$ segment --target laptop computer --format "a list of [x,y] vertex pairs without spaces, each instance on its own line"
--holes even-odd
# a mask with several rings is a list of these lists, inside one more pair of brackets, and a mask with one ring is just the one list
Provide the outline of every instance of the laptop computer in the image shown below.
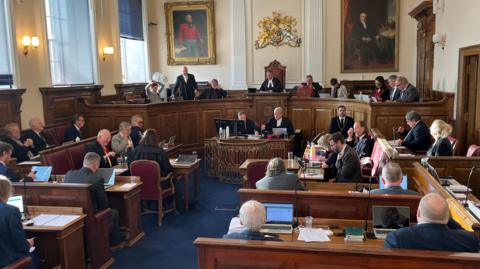
[[293,230],[294,213],[293,215],[294,209],[293,204],[283,203],[263,203],[266,209],[266,224],[263,225],[260,232],[266,233],[270,233],[291,234]]
[[168,142],[168,146],[174,145],[176,137],[175,135],[174,135],[170,137]]
[[272,131],[273,135],[277,136],[284,135],[288,135],[288,133],[287,128],[272,128]]
[[32,166],[32,171],[35,171],[36,174],[35,175],[34,181],[37,182],[48,182],[50,178],[52,170],[52,166]]
[[384,239],[386,238],[387,234],[397,229],[410,226],[410,207],[402,206],[372,206],[373,223],[373,227],[374,233],[377,238]]
[[198,156],[197,155],[189,154],[179,154],[177,159],[176,159],[175,163],[182,164],[187,164],[194,163],[197,159]]
[[115,169],[111,168],[99,168],[96,173],[98,175],[102,178],[104,179],[104,185],[105,189],[112,187],[114,184],[115,186]]
[[248,88],[248,93],[254,93],[258,90],[256,88]]
[[[402,189],[407,190],[408,188],[408,177],[407,175],[403,175],[401,185],[400,185]],[[382,181],[382,176],[380,176],[379,179],[379,188],[382,189],[386,188]]]
[[25,219],[24,212],[24,208],[23,197],[21,196],[13,196],[8,199],[7,204],[14,206],[18,208],[21,214],[22,218],[22,220]]

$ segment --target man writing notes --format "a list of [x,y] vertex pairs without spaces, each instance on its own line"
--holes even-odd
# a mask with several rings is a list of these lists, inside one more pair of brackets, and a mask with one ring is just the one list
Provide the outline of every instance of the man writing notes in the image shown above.
[[265,91],[272,92],[283,92],[283,89],[280,80],[279,80],[272,75],[274,74],[270,71],[267,71],[266,74],[266,78],[264,82],[262,84],[260,88],[260,92],[261,91],[267,92]]
[[337,116],[331,119],[330,127],[329,132],[331,134],[338,132],[341,132],[344,136],[344,138],[348,137],[348,130],[353,127],[354,123],[354,119],[350,117],[346,116],[346,107],[342,105],[341,105],[337,107]]
[[354,149],[347,145],[343,136],[340,132],[332,134],[329,143],[331,147],[337,154],[337,160],[335,165],[337,169],[337,175],[334,181],[345,183],[354,183],[363,182],[362,174],[361,172],[360,161],[357,154]]
[[98,132],[96,140],[86,146],[86,152],[92,152],[97,153],[100,157],[101,155],[100,168],[110,168],[114,167],[117,163],[116,157],[116,153],[109,148],[109,144],[111,139],[111,135],[110,131],[106,129],[103,129]]
[[266,124],[262,126],[262,130],[266,130],[267,132],[272,133],[274,127],[275,128],[286,128],[287,130],[288,135],[290,135],[294,133],[294,129],[292,124],[290,120],[284,117],[283,116],[283,109],[280,107],[276,107],[274,110],[274,117],[269,120]]
[[404,135],[404,139],[399,139],[396,144],[406,147],[415,153],[419,151],[427,151],[430,147],[432,143],[431,138],[430,131],[427,125],[421,120],[421,116],[415,111],[410,111],[405,115],[407,125],[410,127],[410,131],[407,132],[403,127],[398,127],[398,132]]
[[195,95],[198,93],[198,88],[197,83],[193,74],[189,74],[188,71],[188,67],[184,66],[182,70],[182,74],[178,76],[177,75],[176,83],[174,88],[174,92],[176,92],[179,96],[183,98],[183,100],[194,100]]

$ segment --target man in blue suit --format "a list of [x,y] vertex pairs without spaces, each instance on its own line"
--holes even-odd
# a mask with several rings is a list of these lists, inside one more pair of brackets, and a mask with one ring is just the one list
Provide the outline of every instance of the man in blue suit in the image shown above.
[[411,249],[432,250],[458,252],[468,252],[479,253],[479,241],[473,233],[463,230],[456,230],[450,229],[447,225],[449,218],[448,204],[443,197],[436,193],[429,193],[421,199],[417,212],[417,218],[418,224],[413,227],[402,228],[388,234],[384,243],[385,248],[398,248]]
[[368,128],[364,121],[358,121],[354,123],[353,128],[350,128],[347,133],[348,137],[346,141],[348,145],[354,148],[357,153],[359,158],[370,157],[372,153],[374,144],[374,140],[370,136],[368,132]]
[[398,132],[404,135],[404,139],[397,140],[397,145],[405,146],[406,147],[415,153],[418,151],[427,151],[430,147],[432,143],[432,139],[429,128],[421,119],[421,117],[418,113],[414,111],[410,111],[405,115],[406,122],[410,129],[411,130],[407,131],[402,127],[398,127]]
[[84,127],[85,123],[85,118],[81,115],[74,115],[72,118],[70,126],[67,127],[64,134],[64,139],[63,143],[70,142],[77,142],[83,139],[84,139],[81,130]]

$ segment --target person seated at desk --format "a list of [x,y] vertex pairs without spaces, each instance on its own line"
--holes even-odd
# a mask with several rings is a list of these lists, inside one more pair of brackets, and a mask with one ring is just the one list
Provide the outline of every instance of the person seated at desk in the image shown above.
[[354,119],[348,116],[346,116],[346,107],[343,105],[341,105],[337,107],[337,116],[331,119],[331,121],[329,129],[329,133],[332,134],[337,132],[341,132],[345,138],[349,137],[348,136],[348,130],[353,127],[354,123]]
[[247,113],[244,111],[240,111],[237,115],[239,120],[240,120],[244,121],[245,129],[245,133],[247,134],[251,134],[260,133],[260,129],[255,123],[255,122],[249,119],[248,120]]
[[131,132],[130,136],[132,140],[134,146],[137,146],[143,134],[143,128],[144,122],[142,116],[137,114],[138,115],[133,115],[131,118]]
[[335,178],[338,172],[335,166],[335,165],[337,158],[337,153],[331,149],[329,142],[331,138],[331,134],[327,133],[319,138],[317,142],[318,146],[319,145],[326,150],[326,152],[325,161],[321,163],[321,166],[324,170],[324,178],[325,180],[329,180]]
[[[13,182],[18,182],[22,180],[20,176],[18,175],[8,167],[8,163],[9,164],[11,160],[11,156],[13,149],[13,147],[9,144],[4,142],[0,142],[0,175],[6,176],[8,178]],[[27,182],[32,182],[35,176],[35,172],[30,172],[23,180]]]
[[479,253],[479,240],[473,233],[463,230],[458,230],[450,229],[447,225],[449,218],[449,209],[447,201],[441,195],[432,192],[424,196],[420,201],[417,211],[417,218],[418,224],[415,226],[402,228],[388,234],[384,243],[385,248],[417,249],[424,250],[432,250],[458,252],[468,252]]
[[106,129],[103,129],[98,132],[96,140],[86,145],[86,152],[93,152],[97,154],[102,157],[100,163],[100,168],[112,168],[117,164],[116,153],[109,148],[109,144],[111,139],[111,135],[110,131]]
[[[72,183],[91,184],[90,190],[93,208],[95,213],[97,213],[110,207],[107,195],[105,191],[104,183],[106,179],[102,178],[96,173],[100,167],[100,162],[102,158],[97,153],[89,152],[85,155],[83,162],[83,167],[79,170],[71,170],[67,172],[64,179],[64,183]],[[110,246],[120,247],[123,240],[119,226],[119,214],[117,210],[112,209],[108,219],[112,226],[110,237]]]
[[280,80],[273,76],[273,74],[271,71],[267,71],[266,74],[266,78],[262,84],[260,88],[260,91],[266,92],[283,92],[283,89]]
[[331,92],[330,96],[333,98],[348,98],[348,91],[346,87],[338,82],[338,79],[334,78],[333,77],[330,81],[331,88]]
[[200,94],[199,95],[199,99],[222,99],[227,97],[227,92],[220,87],[217,79],[212,79],[211,83],[209,88],[205,90]]
[[429,129],[425,123],[421,119],[421,115],[414,111],[411,111],[406,114],[405,118],[407,124],[411,129],[407,132],[404,127],[399,127],[398,132],[404,136],[404,140],[400,139],[397,141],[397,145],[403,146],[409,149],[415,153],[418,151],[426,151],[430,148],[431,144],[431,138]]
[[406,78],[402,76],[398,76],[396,81],[396,85],[400,92],[398,99],[395,100],[398,102],[405,102],[403,103],[411,102],[415,102],[419,101],[419,93],[417,89],[411,84],[410,84]]
[[[3,268],[19,259],[30,255],[30,248],[34,246],[34,238],[27,239],[25,232],[22,225],[20,212],[18,208],[7,204],[7,202],[12,192],[12,185],[9,179],[4,176],[0,176],[0,268]],[[38,268],[38,265],[32,264],[28,268]]]
[[343,136],[340,132],[333,133],[329,141],[331,148],[338,154],[336,163],[337,173],[336,177],[333,181],[344,183],[360,183],[364,181],[362,175],[359,158],[357,154],[354,149],[347,145]]
[[[309,75],[306,76],[306,82],[302,83],[301,84],[297,89],[297,96],[314,97],[319,97],[319,93],[322,88],[323,88],[318,82],[314,82],[313,80],[313,76],[309,74]],[[302,94],[301,91],[311,91],[311,94]]]
[[371,98],[375,98],[375,101],[380,102],[384,102],[390,99],[390,93],[387,87],[386,81],[385,81],[383,76],[377,76],[375,79],[375,86],[376,88],[372,90]]
[[452,144],[449,139],[449,137],[452,132],[452,126],[442,120],[438,119],[434,120],[430,127],[430,133],[435,140],[433,144],[427,152],[427,156],[453,156],[453,149]]
[[[137,146],[129,153],[127,161],[129,167],[132,162],[136,160],[149,160],[156,161],[159,165],[162,177],[166,176],[174,171],[172,166],[166,153],[163,148],[158,145],[159,141],[157,132],[153,129],[147,129],[144,134],[138,146]],[[162,182],[169,183],[166,181],[162,181]]]
[[[348,137],[346,140],[348,145],[354,148],[357,153],[359,158],[370,157],[372,153],[374,144],[374,140],[370,136],[368,132],[368,128],[364,121],[358,121],[354,123],[353,128],[349,129],[347,133],[348,133]],[[355,139],[354,137],[355,134]]]
[[83,139],[84,139],[81,130],[84,127],[85,123],[85,118],[81,115],[74,115],[72,118],[70,126],[68,126],[66,130],[65,130],[63,143],[72,142],[77,142]]
[[19,125],[16,123],[7,123],[4,128],[6,131],[6,137],[4,138],[4,142],[9,143],[13,147],[12,158],[16,158],[16,162],[19,163],[30,160],[34,156],[33,152],[33,143],[32,139],[26,139],[23,143],[21,140],[21,135]]
[[229,232],[222,237],[228,239],[256,240],[269,241],[283,241],[278,238],[265,235],[259,231],[266,222],[266,210],[263,204],[254,200],[250,200],[244,203],[243,203],[239,211],[239,219],[241,228],[231,232]]
[[266,169],[266,176],[260,180],[256,182],[256,188],[262,190],[305,190],[305,186],[300,182],[297,175],[293,173],[287,172],[284,162],[281,158],[272,158],[269,162]]
[[30,129],[26,131],[25,132],[21,139],[21,140],[25,142],[29,139],[32,140],[33,144],[31,147],[33,155],[38,155],[40,151],[41,151],[48,147],[48,144],[43,132],[44,130],[44,124],[40,118],[36,117],[35,117],[31,119],[30,119],[29,123]]
[[402,171],[399,164],[391,162],[388,162],[382,169],[382,177],[381,179],[385,188],[383,189],[376,189],[369,192],[372,194],[400,194],[415,195],[419,195],[419,193],[415,191],[411,190],[404,190],[401,186],[403,175]]
[[118,133],[112,137],[111,144],[112,150],[121,156],[126,156],[130,150],[132,150],[134,146],[132,140],[130,136],[132,127],[130,123],[126,122],[121,122],[119,125],[119,133]]
[[262,125],[262,130],[264,130],[268,132],[268,133],[272,133],[273,128],[286,128],[287,130],[288,135],[292,135],[294,133],[294,129],[292,124],[290,120],[284,117],[283,116],[283,109],[280,107],[276,107],[274,110],[274,117],[269,120],[265,125]]

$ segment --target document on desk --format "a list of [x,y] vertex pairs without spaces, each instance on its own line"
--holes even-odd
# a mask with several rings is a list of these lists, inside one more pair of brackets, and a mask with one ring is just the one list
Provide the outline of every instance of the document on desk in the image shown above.
[[126,183],[122,185],[118,188],[123,189],[129,189],[135,186],[137,184],[135,183]]
[[25,162],[18,163],[17,166],[34,166],[39,165],[42,163],[39,161],[23,161]]
[[299,241],[312,242],[327,242],[331,241],[329,237],[329,234],[331,234],[331,231],[323,229],[319,229],[300,228],[300,232],[298,238]]
[[79,216],[75,215],[66,215],[46,214],[40,214],[34,218],[34,225],[39,226],[50,226],[59,227],[67,225],[69,223],[74,220]]
[[114,168],[115,175],[119,175],[123,173],[129,169],[125,168]]
[[33,218],[34,221],[34,225],[38,226],[42,226],[51,221],[55,218],[59,216],[58,215],[50,214],[41,214]]

